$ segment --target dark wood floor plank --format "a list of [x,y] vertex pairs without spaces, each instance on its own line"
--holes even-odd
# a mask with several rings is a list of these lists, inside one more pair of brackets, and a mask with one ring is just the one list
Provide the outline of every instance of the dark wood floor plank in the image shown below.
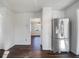
[[0,49],[0,58],[2,58],[4,51],[3,49]]

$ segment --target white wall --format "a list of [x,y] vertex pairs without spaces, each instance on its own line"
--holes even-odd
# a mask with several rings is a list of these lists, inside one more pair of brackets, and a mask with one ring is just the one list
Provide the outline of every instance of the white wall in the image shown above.
[[[73,5],[66,9],[65,8],[65,12],[66,16],[70,18],[72,26],[71,24],[71,51],[76,54],[79,54],[79,43],[78,45],[79,41],[79,32],[78,28],[79,24],[78,26],[79,21],[78,23],[79,18],[78,20],[77,15],[78,12],[77,11],[79,8],[79,2],[78,2],[74,4]],[[79,17],[79,16],[78,15],[78,17]]]
[[2,18],[2,25],[1,23],[2,26],[0,26],[1,27],[3,27],[0,29],[2,30],[2,34],[0,34],[0,49],[2,49],[6,50],[10,48],[15,45],[31,45],[31,31],[30,33],[31,29],[30,26],[31,28],[30,24],[31,26],[30,19],[34,17],[34,14],[32,13],[16,13],[9,10],[4,7],[1,7],[0,10],[0,19],[1,17],[0,21]]
[[53,18],[60,18],[64,17],[64,12],[63,11],[55,10],[54,10],[50,7],[45,7],[43,8],[42,17],[42,42],[43,50],[51,50],[52,46],[51,43],[52,37],[51,39],[52,33],[51,35],[52,31],[51,28],[52,28],[51,24],[52,26],[51,22]]
[[42,16],[42,11],[37,11],[39,12],[33,12],[34,16],[33,14],[33,18],[41,18]]
[[77,32],[78,30],[77,37],[77,55],[79,55],[79,8],[77,11],[77,25],[78,23],[77,28],[78,26]]
[[7,12],[4,18],[3,26],[4,24],[3,28],[4,32],[3,30],[4,34],[3,36],[4,38],[4,42],[5,40],[4,45],[5,43],[4,49],[6,49],[6,50],[10,48],[15,45],[14,40],[14,15],[11,11],[7,10]]
[[0,10],[0,17],[1,19],[0,20],[2,20],[2,24],[1,25],[3,26],[0,26],[2,31],[0,32],[3,34],[0,34],[0,49],[2,49],[6,50],[14,46],[15,45],[30,45],[31,44],[31,40],[30,27],[30,19],[32,15],[32,13],[15,13],[9,10],[4,7],[1,7]]
[[55,18],[61,18],[65,17],[65,12],[62,10],[52,10],[52,17]]
[[2,24],[0,24],[0,27],[1,25],[0,32],[1,30],[0,37],[0,49],[2,49],[6,50],[12,47],[12,45],[13,47],[15,43],[14,42],[14,13],[4,7],[0,7],[0,23],[1,23],[2,20]]
[[33,14],[31,13],[17,13],[14,15],[16,15],[15,28],[15,44],[18,45],[31,45],[31,33],[30,30],[31,32],[30,24],[31,26],[30,19],[31,19]]
[[2,7],[0,7],[0,49],[1,49],[5,48],[2,46],[4,46],[3,41],[4,43],[3,34],[3,20],[5,19],[3,19],[5,16],[5,9]]

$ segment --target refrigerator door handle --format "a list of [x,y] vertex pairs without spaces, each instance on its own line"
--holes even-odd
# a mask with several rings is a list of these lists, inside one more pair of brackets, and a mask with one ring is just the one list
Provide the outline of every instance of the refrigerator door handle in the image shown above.
[[59,32],[58,28],[56,26],[56,34],[60,33]]

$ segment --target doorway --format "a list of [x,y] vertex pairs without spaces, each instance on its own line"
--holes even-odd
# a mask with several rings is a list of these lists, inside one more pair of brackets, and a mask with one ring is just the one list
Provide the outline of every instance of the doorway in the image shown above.
[[41,38],[41,18],[35,18],[31,19],[31,40],[32,50],[35,51],[33,50],[37,51],[35,50],[41,50],[42,49]]

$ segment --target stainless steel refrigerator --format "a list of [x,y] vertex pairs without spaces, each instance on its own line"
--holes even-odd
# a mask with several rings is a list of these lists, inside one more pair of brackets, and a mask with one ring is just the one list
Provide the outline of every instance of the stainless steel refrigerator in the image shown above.
[[70,37],[69,34],[69,18],[55,18],[57,19],[53,19],[52,24],[52,32],[53,30],[52,34],[53,38],[52,41],[53,45],[52,43],[52,48],[53,52],[59,52],[57,53],[65,52],[69,52],[69,47],[70,49],[69,44]]

